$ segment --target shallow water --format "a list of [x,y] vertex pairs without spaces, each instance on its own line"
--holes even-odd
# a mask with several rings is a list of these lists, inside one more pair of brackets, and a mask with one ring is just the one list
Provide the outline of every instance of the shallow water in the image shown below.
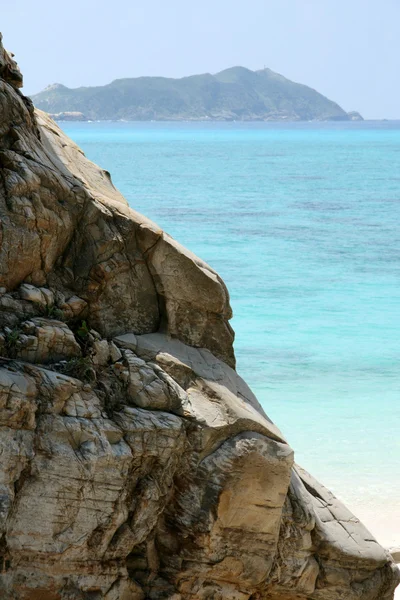
[[277,423],[296,451],[296,459],[351,506],[385,545],[400,544],[400,269],[400,122],[378,123],[311,124],[127,123],[62,123],[62,127],[84,150],[87,156],[111,172],[113,180],[135,209],[147,215],[216,269],[228,284],[235,316],[233,322],[238,369],[256,393],[269,416]]

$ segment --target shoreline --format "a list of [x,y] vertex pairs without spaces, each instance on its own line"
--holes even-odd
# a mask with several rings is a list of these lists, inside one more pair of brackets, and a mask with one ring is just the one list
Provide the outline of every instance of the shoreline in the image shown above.
[[328,119],[324,120],[288,120],[290,119],[266,120],[257,119],[251,120],[217,119],[166,119],[134,119],[130,120],[126,119],[95,119],[65,118],[67,119],[58,118],[54,115],[50,114],[51,118],[58,123],[169,123],[173,124],[180,123],[219,123],[262,124],[322,124],[334,124],[338,125],[349,124],[376,123],[393,123],[400,122],[400,119],[386,119],[340,120],[333,120]]

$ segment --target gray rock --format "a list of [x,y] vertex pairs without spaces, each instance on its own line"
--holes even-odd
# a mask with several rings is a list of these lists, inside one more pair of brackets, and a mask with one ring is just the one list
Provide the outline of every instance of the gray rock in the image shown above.
[[109,345],[109,349],[111,362],[115,363],[116,362],[120,360],[122,358],[122,354],[120,350],[114,343],[115,342],[110,342]]
[[32,285],[25,283],[20,286],[19,292],[21,299],[36,303],[42,306],[46,306],[46,299],[44,295],[41,290]]
[[42,287],[40,290],[45,301],[47,307],[50,307],[54,305],[55,299],[54,294],[51,290]]
[[87,306],[87,302],[81,298],[77,296],[73,296],[61,305],[61,309],[73,317],[77,317],[83,314]]
[[69,327],[63,322],[51,319],[39,318],[35,318],[30,321],[22,323],[21,328],[22,332],[16,341],[15,346],[15,356],[26,361],[36,363],[47,363],[81,356],[81,349]]
[[95,366],[105,366],[108,362],[110,358],[110,352],[109,345],[107,340],[96,340],[93,344],[91,352],[91,358]]

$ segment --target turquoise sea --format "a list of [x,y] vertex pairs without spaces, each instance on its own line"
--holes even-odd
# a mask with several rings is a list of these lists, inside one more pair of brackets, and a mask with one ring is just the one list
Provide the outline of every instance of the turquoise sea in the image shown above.
[[233,308],[238,370],[254,390],[269,416],[276,422],[296,450],[296,460],[326,484],[361,517],[384,544],[400,544],[400,122],[367,122],[363,123],[250,124],[228,123],[61,123],[63,129],[85,150],[87,156],[111,172],[114,182],[135,209],[145,214],[216,269],[229,286]]

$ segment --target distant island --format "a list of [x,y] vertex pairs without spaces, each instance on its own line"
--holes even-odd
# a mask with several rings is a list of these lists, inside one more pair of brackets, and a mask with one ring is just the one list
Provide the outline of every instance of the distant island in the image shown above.
[[105,86],[69,88],[61,84],[54,84],[32,97],[35,106],[49,113],[55,118],[61,120],[86,120],[169,121],[182,120],[205,121],[209,120],[226,121],[308,121],[312,120],[333,121],[363,120],[358,112],[347,113],[337,104],[308,86],[293,82],[267,68],[255,72],[243,67],[233,67],[213,75],[209,74],[195,75],[178,79],[159,77],[146,77],[119,79]]

